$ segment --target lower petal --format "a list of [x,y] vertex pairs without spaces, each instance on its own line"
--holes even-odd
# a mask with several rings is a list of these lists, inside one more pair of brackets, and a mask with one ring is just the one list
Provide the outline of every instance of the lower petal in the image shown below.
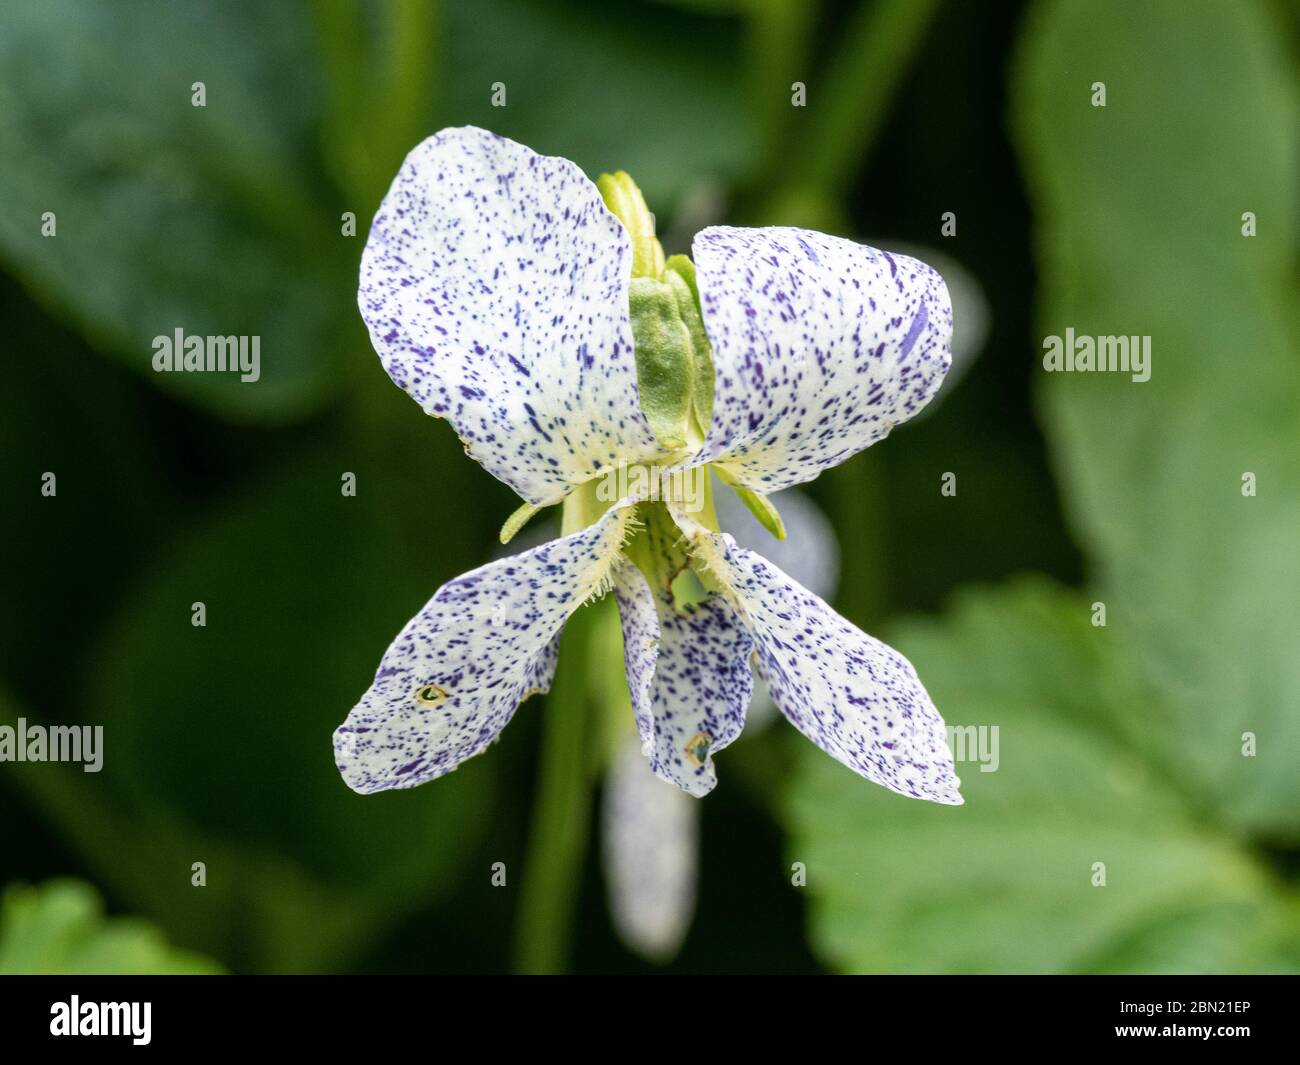
[[361,794],[412,787],[444,775],[491,744],[525,697],[548,690],[554,670],[559,633],[573,611],[605,587],[635,510],[621,503],[586,530],[479,568],[444,585],[400,633],[383,656],[376,678],[334,735],[335,761],[347,785]]
[[655,774],[697,797],[707,794],[717,783],[711,755],[729,745],[741,732],[754,681],[748,659],[754,644],[732,607],[720,595],[711,595],[687,610],[679,609],[669,588],[652,588],[636,566],[626,565],[617,574],[616,585],[623,622],[626,668],[643,749]]
[[[839,548],[831,523],[809,496],[797,489],[787,489],[772,495],[771,500],[785,523],[786,539],[779,540],[764,528],[732,491],[720,491],[714,499],[721,526],[731,532],[739,544],[762,549],[758,552],[770,559],[816,595],[833,599],[838,584]],[[761,676],[747,711],[746,727],[748,736],[765,728],[780,716]]]
[[753,551],[740,548],[730,536],[710,533],[696,526],[690,533],[698,555],[728,593],[754,640],[760,672],[778,708],[797,729],[835,759],[870,780],[903,795],[949,805],[962,804],[943,721],[905,656],[856,628],[824,602]]

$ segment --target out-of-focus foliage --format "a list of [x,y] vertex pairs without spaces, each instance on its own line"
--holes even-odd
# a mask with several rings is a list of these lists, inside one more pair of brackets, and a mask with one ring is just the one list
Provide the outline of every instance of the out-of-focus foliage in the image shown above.
[[[808,863],[817,944],[841,968],[891,971],[1268,971],[1300,969],[1300,898],[1268,869],[1264,848],[1294,845],[1300,808],[1300,673],[1294,651],[1300,632],[1300,465],[1300,396],[1294,277],[1297,106],[1294,73],[1262,6],[1205,2],[1132,4],[1053,0],[1032,13],[1013,82],[1019,139],[1040,208],[1039,254],[1044,274],[1041,334],[1151,335],[1152,380],[1137,384],[1126,374],[1043,374],[1042,407],[1072,517],[1092,562],[1087,599],[1036,583],[965,594],[947,622],[909,625],[897,637],[952,725],[998,726],[1001,762],[995,773],[964,766],[965,809],[934,809],[862,792],[852,776],[809,756],[791,802],[792,856]],[[1260,237],[1241,236],[1243,210],[1261,219]],[[1093,81],[1106,84],[1106,107],[1090,106]],[[1244,471],[1258,475],[1259,496],[1242,495]],[[1106,628],[1092,625],[1093,601],[1106,604]],[[1096,862],[1105,864],[1106,886],[1092,883]]]
[[[390,793],[369,804],[340,787],[328,739],[356,688],[375,668],[373,649],[356,639],[356,632],[397,631],[430,593],[412,578],[421,568],[415,530],[424,526],[425,510],[398,494],[384,510],[357,506],[341,493],[341,470],[353,463],[361,491],[384,495],[401,480],[400,469],[356,446],[346,454],[324,453],[276,473],[171,552],[124,606],[124,622],[110,629],[99,652],[92,698],[105,709],[105,727],[114,742],[114,759],[104,776],[143,808],[168,808],[203,839],[253,858],[230,870],[214,867],[205,906],[218,911],[226,900],[252,908],[287,943],[285,955],[260,959],[274,968],[309,951],[314,961],[326,962],[437,894],[466,860],[481,831],[494,775],[491,759],[478,759],[439,788]],[[206,628],[176,624],[178,608],[187,612],[195,599],[206,606]],[[267,808],[265,788],[286,773],[291,766],[292,788],[278,788],[273,811]],[[310,906],[280,888],[284,879],[303,881]]]
[[92,887],[75,880],[55,880],[39,886],[12,885],[0,896],[0,974],[164,974],[175,975],[220,973],[220,967],[200,955],[171,947],[157,929],[147,922],[126,918],[105,919],[102,901]]
[[[695,185],[733,182],[742,175],[755,145],[746,99],[734,90],[740,37],[735,23],[702,20],[688,28],[635,5],[568,5],[507,0],[486,0],[470,4],[448,4],[444,45],[447,63],[459,74],[445,84],[447,112],[456,115],[456,124],[475,124],[523,141],[538,151],[573,159],[591,176],[617,168],[632,174],[650,203],[664,213]],[[504,86],[506,106],[493,108],[491,90],[495,82]]]
[[[161,4],[138,0],[112,6],[55,0],[10,8],[0,38],[0,195],[0,255],[42,301],[68,314],[93,340],[162,387],[239,419],[281,419],[317,404],[339,382],[341,323],[350,319],[350,306],[333,295],[331,264],[345,265],[337,213],[326,210],[306,168],[321,87],[308,20],[296,5],[242,3]],[[152,339],[181,327],[188,335],[260,335],[263,379],[253,389],[230,374],[159,374],[151,372]],[[56,215],[57,237],[43,237],[38,219],[48,210]],[[204,82],[207,106],[191,106],[191,85]]]
[[[964,592],[944,622],[913,622],[887,635],[911,659],[952,727],[998,728],[995,769],[985,774],[973,761],[960,766],[965,807],[938,807],[859,787],[856,777],[811,749],[801,760],[800,778],[790,800],[791,858],[807,865],[815,947],[838,967],[849,971],[976,972],[1254,971],[1300,965],[1297,899],[1284,897],[1266,869],[1231,832],[1204,819],[1194,777],[1169,775],[1148,763],[1129,737],[1168,711],[1161,698],[1138,678],[1131,656],[1115,631],[1092,627],[1088,601],[1040,579],[1024,579],[1004,589]],[[1105,885],[1094,885],[1097,862],[1104,863]]]
[[[435,129],[431,70],[442,57],[459,75],[445,80],[448,115],[526,139],[539,150],[573,157],[594,173],[615,165],[634,170],[660,203],[673,201],[688,184],[736,176],[748,148],[743,108],[726,90],[726,31],[677,42],[666,24],[632,16],[502,0],[447,5],[439,51],[419,55],[437,11],[430,4],[402,2],[375,9],[320,3],[315,21],[307,4],[128,1],[111,9],[79,0],[56,0],[13,10],[0,37],[0,156],[22,163],[0,169],[0,195],[9,206],[0,220],[0,253],[41,299],[70,313],[91,337],[161,386],[237,420],[281,420],[308,412],[339,389],[342,361],[356,335],[354,302],[342,286],[355,267],[351,247],[339,239],[344,209],[353,210],[362,240],[371,204],[355,200],[380,194],[406,149]],[[190,335],[260,335],[264,380],[251,389],[229,374],[151,374],[151,340],[179,328]],[[323,187],[312,167],[321,148],[340,189]],[[49,240],[34,223],[47,210],[56,215],[58,238]],[[206,104],[193,107],[191,86],[202,81]],[[376,142],[375,131],[390,130],[395,115],[400,133]],[[507,107],[492,106],[493,86],[500,83]]]
[[[362,800],[344,788],[333,765],[329,735],[370,677],[383,645],[445,579],[484,560],[511,498],[469,463],[447,428],[426,419],[384,379],[355,312],[356,260],[378,200],[406,150],[442,125],[478,123],[599,170],[631,166],[663,210],[695,185],[733,181],[751,154],[752,128],[723,58],[739,51],[739,23],[703,18],[680,40],[681,22],[654,11],[593,12],[586,5],[492,0],[482,3],[287,4],[130,2],[117,8],[62,0],[14,12],[0,30],[0,151],[4,156],[0,257],[35,298],[152,386],[184,398],[196,423],[159,450],[139,398],[98,367],[69,365],[61,353],[25,361],[4,396],[6,449],[58,474],[59,491],[45,511],[20,510],[12,526],[29,564],[15,567],[2,620],[18,689],[36,703],[5,700],[0,718],[103,721],[109,748],[104,771],[92,778],[58,766],[3,767],[111,889],[241,968],[280,970],[341,966],[416,909],[465,884],[493,804],[498,762],[484,757],[438,787]],[[250,386],[229,375],[152,373],[152,338],[178,328],[191,335],[260,335],[263,380]],[[239,424],[299,422],[330,400],[349,412],[292,440],[254,439],[202,424],[206,412]],[[67,341],[22,319],[9,343],[29,354]],[[511,857],[519,845],[505,817],[494,857]],[[191,887],[188,870],[199,859],[210,868],[206,887]],[[56,213],[57,237],[41,235],[43,211]],[[191,604],[204,602],[207,626],[190,625]],[[356,497],[341,494],[345,471],[357,475]],[[342,234],[347,210],[357,215],[355,236]],[[428,964],[454,968],[462,959],[434,955]],[[31,468],[9,484],[25,496]],[[492,106],[498,80],[507,106]],[[206,106],[191,105],[200,80]]]
[[[1039,321],[1043,335],[1127,333],[1152,336],[1152,379],[1137,385],[1122,374],[1044,375],[1040,397],[1071,519],[1093,563],[1096,596],[1106,601],[1115,634],[1139,647],[1142,668],[1169,699],[1168,715],[1150,722],[1145,746],[1173,772],[1195,779],[1205,808],[1248,829],[1300,838],[1300,543],[1300,344],[1295,260],[1300,196],[1300,114],[1293,57],[1283,53],[1281,27],[1263,4],[1222,5],[1209,0],[1054,4],[1028,24],[1017,80],[1017,129],[1039,209],[1039,255],[1044,281]],[[1087,89],[1059,76],[1066,66],[1107,84],[1107,107],[1088,107]],[[1242,733],[1258,736],[1258,756],[1241,758]],[[1258,236],[1241,235],[1246,211],[1257,217]],[[1257,496],[1242,495],[1247,471],[1257,478]]]

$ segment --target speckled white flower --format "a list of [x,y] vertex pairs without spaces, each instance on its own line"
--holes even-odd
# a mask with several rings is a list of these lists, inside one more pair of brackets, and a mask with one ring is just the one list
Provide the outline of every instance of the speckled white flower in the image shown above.
[[[863,776],[902,794],[953,805],[961,802],[941,719],[906,658],[847,623],[820,598],[718,529],[710,498],[697,510],[685,498],[635,491],[605,502],[595,486],[630,468],[655,470],[654,484],[670,484],[665,472],[708,466],[759,510],[771,511],[763,495],[807,481],[873,443],[921,409],[939,387],[950,361],[951,309],[943,280],[919,261],[802,229],[708,227],[693,242],[694,261],[665,262],[656,240],[631,210],[610,210],[629,183],[596,186],[575,166],[475,128],[444,130],[410,152],[374,220],[361,267],[359,306],[386,371],[429,413],[449,420],[474,458],[526,500],[525,510],[565,502],[565,536],[445,584],[388,648],[373,683],[335,734],[336,761],[346,782],[360,793],[413,786],[445,774],[492,743],[524,697],[549,687],[559,633],[574,610],[612,585],[622,616],[627,677],[643,749],[655,774],[698,796],[716,784],[712,756],[739,735],[752,688],[751,653],[783,715],[822,749]],[[674,409],[674,377],[701,368],[682,402]],[[678,587],[689,574],[695,592]]]

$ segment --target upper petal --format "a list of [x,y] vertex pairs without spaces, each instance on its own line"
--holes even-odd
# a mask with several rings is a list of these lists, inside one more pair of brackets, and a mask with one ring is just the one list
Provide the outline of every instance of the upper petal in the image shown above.
[[951,306],[942,277],[920,261],[808,230],[780,227],[757,229],[710,227],[696,236],[693,247],[703,316],[715,362],[715,395],[712,420],[699,460],[717,460],[746,486],[767,493],[807,481],[887,435],[892,427],[917,413],[936,392],[950,364]]
[[570,614],[605,585],[634,513],[632,506],[617,505],[592,527],[512,557],[492,562],[445,584],[399,634],[383,656],[374,681],[334,735],[335,761],[348,786],[361,793],[411,787],[444,775],[491,744],[527,695],[548,690],[554,670],[558,635]]
[[760,671],[776,704],[796,728],[834,758],[869,779],[903,795],[951,805],[962,804],[943,720],[905,656],[856,628],[824,602],[756,553],[739,547],[729,535],[709,533],[695,526],[691,534],[701,557],[728,592],[754,640]]
[[721,596],[711,595],[686,613],[676,608],[670,589],[652,588],[640,570],[629,564],[620,568],[615,584],[623,627],[625,662],[642,749],[656,775],[696,797],[706,795],[718,782],[711,755],[735,741],[743,727],[753,681],[749,659],[754,644],[732,607]]
[[538,155],[524,146],[479,128],[446,128],[414,148],[403,163],[374,220],[361,263],[359,306],[386,371],[429,413],[449,420],[476,461],[534,505],[549,504],[605,469],[654,454],[659,449],[640,410],[628,308],[632,246],[622,224],[607,210],[595,185],[569,160]]

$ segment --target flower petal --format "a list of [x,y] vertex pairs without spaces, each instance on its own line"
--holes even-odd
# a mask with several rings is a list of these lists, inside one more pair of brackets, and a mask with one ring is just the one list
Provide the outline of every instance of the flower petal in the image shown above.
[[818,596],[829,599],[835,596],[839,577],[839,546],[834,530],[829,519],[807,493],[796,489],[785,490],[772,496],[771,501],[780,513],[785,525],[786,539],[778,540],[755,518],[734,492],[724,488],[715,493],[714,502],[721,527],[735,538],[737,543],[761,554]]
[[953,312],[953,333],[950,347],[951,365],[936,396],[917,416],[918,420],[930,418],[952,394],[962,379],[982,353],[992,325],[992,312],[982,286],[971,270],[940,250],[922,245],[894,244],[887,249],[893,254],[912,255],[927,263],[942,276],[948,291]]
[[631,246],[622,224],[607,210],[595,185],[571,161],[538,155],[526,147],[477,128],[444,129],[409,153],[374,219],[361,264],[359,306],[388,375],[430,414],[449,419],[473,458],[533,505],[553,503],[606,468],[655,454],[659,449],[640,410],[628,310]]
[[335,761],[348,786],[360,793],[412,787],[446,774],[491,744],[525,698],[550,687],[560,631],[571,613],[605,586],[634,514],[632,505],[618,504],[589,529],[484,566],[446,583],[404,628],[382,658],[375,680],[334,735]]
[[743,486],[767,493],[807,481],[886,436],[893,427],[918,412],[938,389],[950,363],[951,307],[943,278],[922,262],[808,230],[779,227],[756,229],[710,227],[696,236],[693,247],[704,322],[712,345],[716,379],[712,422],[698,461],[718,460]]
[[906,657],[856,628],[824,602],[753,551],[739,547],[730,535],[710,533],[680,519],[710,572],[721,582],[754,639],[761,673],[776,704],[796,728],[834,758],[868,779],[904,795],[950,805],[962,804],[943,721]]
[[659,651],[660,631],[654,596],[647,581],[634,564],[626,562],[613,573],[614,589],[619,610],[626,678],[638,732],[644,738],[653,736],[654,728],[651,707],[655,667]]
[[[777,540],[750,512],[733,491],[719,491],[714,498],[720,524],[743,546],[756,550],[815,595],[827,599],[833,598],[838,587],[839,547],[830,521],[808,495],[797,489],[789,489],[774,495],[770,500],[781,514],[786,530],[786,540]],[[746,736],[766,727],[780,715],[764,682],[756,685],[747,711]]]
[[652,961],[667,962],[679,951],[693,915],[696,897],[699,835],[699,805],[680,789],[661,780],[650,770],[634,738],[618,750],[607,777],[603,801],[603,854],[611,916],[618,934],[632,949]]
[[742,731],[753,682],[749,659],[753,642],[732,609],[721,596],[711,595],[686,614],[675,608],[671,591],[653,589],[636,566],[624,566],[615,577],[624,634],[625,664],[643,751],[656,775],[695,796],[705,796],[717,783],[711,755],[729,745]]

